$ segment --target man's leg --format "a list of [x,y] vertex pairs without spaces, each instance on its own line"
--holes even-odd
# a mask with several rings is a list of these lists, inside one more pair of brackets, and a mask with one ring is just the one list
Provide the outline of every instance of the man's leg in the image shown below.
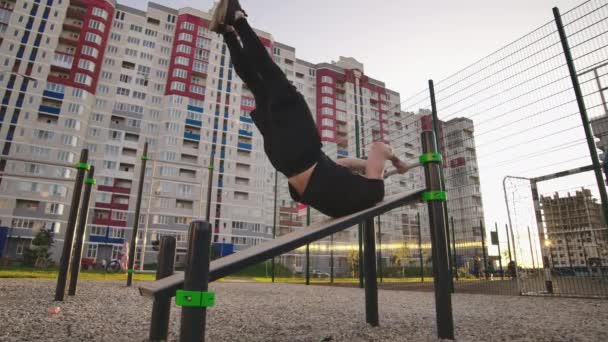
[[386,161],[390,159],[393,155],[391,150],[389,146],[383,143],[379,142],[374,142],[370,150],[367,160],[365,172],[365,177],[371,179],[384,179]]
[[248,23],[245,17],[240,17],[233,23],[240,37],[244,47],[245,55],[251,59],[251,63],[255,64],[256,68],[258,72],[269,88],[273,90],[290,85],[290,84],[282,70],[275,64],[265,47],[262,43],[257,35]]

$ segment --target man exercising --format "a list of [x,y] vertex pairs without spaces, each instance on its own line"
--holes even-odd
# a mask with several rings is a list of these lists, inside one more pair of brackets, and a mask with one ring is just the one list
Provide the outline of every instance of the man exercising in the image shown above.
[[[235,71],[254,95],[257,108],[250,115],[263,137],[265,153],[274,167],[288,178],[290,195],[295,201],[306,204],[331,217],[338,217],[348,215],[372,207],[384,198],[385,161],[390,161],[396,169],[396,173],[404,173],[418,164],[407,164],[397,158],[390,147],[383,143],[376,142],[372,144],[367,160],[348,158],[340,159],[334,162],[321,151],[322,144],[315,122],[304,98],[288,80],[283,72],[274,62],[266,49],[246,20],[247,15],[237,0],[221,0],[214,11],[210,29],[215,32],[222,34],[230,52]],[[354,174],[353,171],[360,171],[363,175]]]

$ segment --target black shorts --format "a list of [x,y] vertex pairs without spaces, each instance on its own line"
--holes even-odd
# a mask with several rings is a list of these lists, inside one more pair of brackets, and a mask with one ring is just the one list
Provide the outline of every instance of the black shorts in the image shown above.
[[304,97],[291,86],[279,94],[273,94],[265,108],[258,108],[251,113],[252,119],[264,137],[264,149],[273,167],[287,177],[292,177],[308,169],[317,162],[321,153],[322,143],[315,123]]
[[292,199],[298,202],[309,205],[324,214],[333,217],[340,217],[355,213],[369,208],[383,200],[385,193],[383,180],[366,178],[355,174],[350,170],[333,162],[332,160],[322,153],[319,159],[316,167],[311,176],[308,184],[302,196],[299,196],[295,189],[290,185],[289,188]]

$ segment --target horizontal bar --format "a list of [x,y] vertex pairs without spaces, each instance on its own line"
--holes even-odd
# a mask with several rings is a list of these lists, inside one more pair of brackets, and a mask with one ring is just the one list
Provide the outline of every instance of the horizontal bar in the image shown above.
[[587,166],[581,167],[563,171],[557,172],[558,173],[549,174],[533,178],[530,178],[530,181],[537,182],[541,182],[553,179],[585,172],[592,171],[595,169],[593,165],[589,165]]
[[35,179],[46,180],[50,181],[63,182],[74,182],[74,179],[67,178],[53,177],[42,176],[34,175],[22,175],[10,173],[0,172],[0,177],[20,178]]
[[[395,195],[371,208],[344,217],[327,220],[296,231],[278,238],[213,261],[210,265],[210,281],[214,281],[250,266],[279,255],[289,252],[307,244],[321,239],[353,226],[363,221],[404,205],[421,202],[423,190],[412,193]],[[177,274],[157,281],[143,283],[140,287],[140,294],[144,296],[174,296],[177,289],[182,287],[184,280],[183,274]]]
[[0,160],[5,160],[16,161],[27,162],[31,163],[47,165],[61,167],[72,168],[72,169],[76,168],[74,164],[62,163],[46,161],[34,160],[29,159],[10,156],[0,156]]

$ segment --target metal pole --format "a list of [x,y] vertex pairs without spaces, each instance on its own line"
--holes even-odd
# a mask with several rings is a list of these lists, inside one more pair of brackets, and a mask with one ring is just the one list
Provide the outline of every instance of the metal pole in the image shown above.
[[482,247],[482,252],[484,264],[483,263],[484,274],[486,279],[490,279],[487,271],[488,270],[487,253],[485,241],[486,239],[484,225],[482,220],[480,220],[480,228]]
[[501,272],[501,280],[504,280],[504,271],[502,261],[502,257],[500,245],[498,229],[498,224],[496,221],[495,224],[496,234],[498,251],[499,259],[499,265]]
[[372,326],[379,326],[378,303],[377,275],[376,273],[376,253],[374,225],[374,218],[370,218],[365,221],[364,228],[364,244],[365,280],[365,298],[366,318],[366,322]]
[[381,222],[381,216],[378,216],[378,271],[381,284],[383,281],[383,276],[382,247],[382,243]]
[[[433,79],[428,81],[430,96],[434,136],[436,143],[437,152],[442,154],[442,146],[441,142],[442,136],[439,127],[438,113],[435,96],[434,85]],[[450,284],[452,293],[454,293],[453,275],[452,254],[450,239],[449,226],[447,219],[448,217],[448,210],[447,201],[443,205],[445,223],[447,247],[449,269],[450,275]],[[440,175],[440,180],[442,188],[447,192],[443,167],[443,163],[439,169]]]
[[334,234],[330,235],[330,283],[334,284],[334,256],[333,235]]
[[213,175],[214,168],[213,163],[214,157],[214,153],[212,153],[210,159],[210,164],[208,168],[209,172],[208,179],[208,190],[207,197],[206,210],[206,214],[205,218],[207,222],[210,222],[211,206],[212,189]]
[[[306,268],[305,273],[306,281],[306,285],[310,285],[310,245],[306,243]],[[310,226],[310,206],[307,206],[307,212],[306,223],[307,227]]]
[[[205,292],[208,290],[210,253],[212,228],[210,222],[198,221],[193,221],[190,226],[189,231],[189,237],[183,288],[184,291]],[[206,312],[206,308],[202,307],[191,307],[183,306],[181,317],[180,342],[205,341]]]
[[82,201],[80,208],[73,252],[70,269],[70,279],[68,289],[68,296],[75,296],[77,285],[80,268],[85,233],[87,224],[90,198],[92,187],[95,183],[94,174],[94,166],[90,166],[85,184]]
[[[273,218],[273,231],[272,229],[273,239],[277,238],[276,237],[276,233],[277,203],[277,196],[278,180],[278,176],[277,171],[275,171],[274,184],[274,197]],[[273,257],[271,261],[271,275],[272,281],[274,284],[275,280],[275,258]]]
[[453,273],[456,280],[459,280],[457,265],[456,242],[455,237],[455,228],[454,219],[452,215],[451,219],[452,235],[452,247],[453,265],[454,273]]
[[[171,297],[167,296],[154,298],[149,335],[149,341],[163,341],[167,340],[170,317],[171,301]],[[160,250],[158,254],[158,260],[156,276],[156,280],[158,280],[172,275],[174,270],[174,265],[176,249],[176,239],[172,236],[163,236],[160,240]]]
[[509,225],[505,224],[506,235],[507,239],[508,249],[509,262],[512,262],[512,259],[511,248],[509,234],[508,226]]
[[[364,272],[363,265],[363,225],[360,223],[358,226],[358,258],[359,280],[359,288],[364,288],[363,273]],[[360,146],[360,142],[359,121],[358,116],[355,116],[355,131],[356,155],[359,159],[361,155]]]
[[532,179],[530,180],[532,197],[537,225],[538,231],[539,240],[541,251],[541,262],[539,259],[539,268],[542,262],[543,267],[548,267],[548,265],[545,265],[545,261],[549,259],[544,258],[545,254],[545,237],[542,218],[541,207],[538,193],[538,189],[536,180]]
[[571,270],[575,270],[574,269],[571,256],[569,244],[568,240],[568,236],[567,232],[564,236],[566,246],[568,257],[569,266]]
[[593,69],[594,73],[594,75],[598,88],[601,99],[603,106],[605,114],[608,115],[608,107],[605,96],[604,97],[603,90],[600,80],[599,75],[597,71],[597,67]]
[[554,6],[553,11],[556,24],[560,37],[564,54],[568,67],[582,122],[595,174],[596,180],[600,194],[603,216],[606,222],[608,222],[608,198],[599,160],[592,131],[590,126],[582,92],[580,86],[575,65],[571,53],[566,33],[562,21],[559,9]]
[[[147,160],[150,158],[147,155],[148,149],[148,145],[147,141],[144,145],[143,152],[141,159],[141,165],[136,204],[134,222],[130,244],[129,250],[128,265],[127,287],[131,287],[134,269],[135,257],[135,252],[137,244],[138,233],[140,218],[141,205]],[[143,267],[143,265],[139,265],[141,270]]]
[[[150,190],[148,194],[148,202],[146,210],[145,223],[142,250],[140,258],[141,268],[143,271],[145,263],[145,257],[147,244],[148,228],[149,230],[150,212],[154,183],[156,165],[156,161],[154,159],[152,162],[152,176],[150,184]],[[199,213],[202,215],[202,208]],[[200,202],[202,203],[202,197]],[[202,185],[201,188],[202,191]]]
[[420,214],[421,213],[417,212],[417,219],[418,237],[419,257],[420,262],[420,266],[421,282],[424,282],[424,264],[422,248],[421,233],[421,229]]
[[[431,234],[434,278],[435,298],[437,322],[437,330],[439,339],[454,339],[454,328],[452,312],[450,272],[449,265],[449,259],[446,234],[447,234],[445,213],[444,208],[444,202],[446,198],[441,179],[441,165],[438,163],[427,163],[424,167],[427,193],[426,198],[428,205]],[[434,136],[433,132],[426,131],[422,133],[423,153],[428,154],[437,153],[437,141]]]
[[[513,260],[515,264],[515,272],[514,276],[519,279],[517,276],[518,272],[518,263],[517,259],[516,246],[514,236],[513,229],[508,201],[508,198],[506,188],[506,182],[507,178],[530,180],[527,178],[521,177],[505,176],[503,179],[503,189],[506,207],[507,209],[508,222],[509,222],[508,228],[510,228],[511,238],[512,243],[513,247]],[[509,232],[507,232],[508,237]],[[519,281],[518,286],[519,288]]]
[[531,254],[533,270],[534,269],[536,268],[534,256],[534,253],[532,239],[530,231],[530,226],[527,226],[528,235],[529,239],[530,250]]
[[55,296],[55,301],[63,301],[65,292],[67,277],[73,244],[75,226],[76,224],[80,200],[83,184],[86,169],[89,167],[87,163],[88,159],[88,150],[84,148],[81,152],[78,166],[78,170],[75,179],[75,184],[65,233],[62,253],[60,261]]

